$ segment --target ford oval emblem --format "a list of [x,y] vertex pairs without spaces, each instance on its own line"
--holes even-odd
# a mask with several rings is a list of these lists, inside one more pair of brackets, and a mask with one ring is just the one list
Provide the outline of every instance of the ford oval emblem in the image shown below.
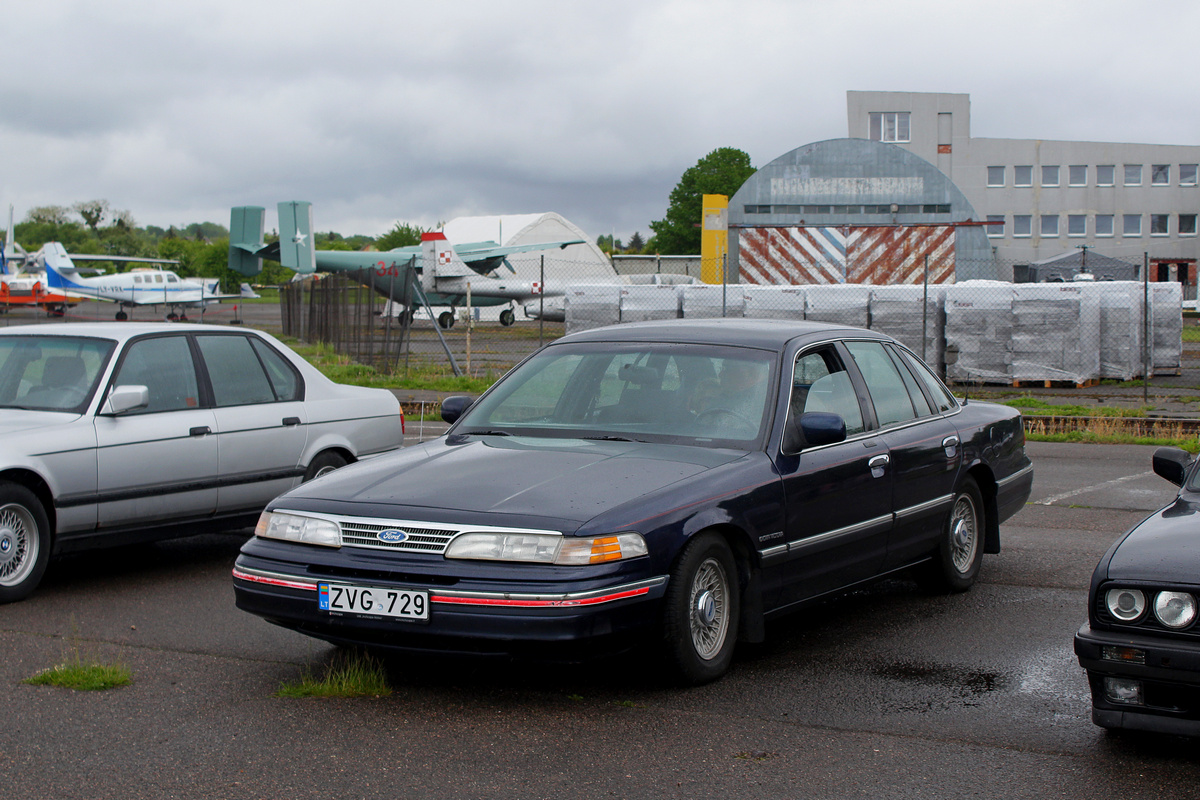
[[398,530],[390,530],[379,531],[375,536],[381,541],[387,543],[401,543],[407,540],[409,536],[406,532]]

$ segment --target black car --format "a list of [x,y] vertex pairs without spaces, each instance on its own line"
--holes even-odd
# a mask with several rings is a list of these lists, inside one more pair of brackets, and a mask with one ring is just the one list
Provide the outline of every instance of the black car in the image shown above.
[[568,335],[527,358],[479,399],[448,398],[442,412],[453,424],[445,437],[368,464],[352,466],[288,492],[269,506],[235,564],[237,606],[278,624],[336,643],[418,650],[487,651],[605,649],[650,636],[685,683],[710,681],[727,670],[737,640],[762,641],[765,621],[855,585],[915,567],[923,581],[946,590],[964,591],[976,580],[983,554],[999,552],[999,523],[1023,506],[1033,484],[1020,414],[1008,408],[976,401],[960,404],[921,360],[887,336],[857,328],[778,320],[706,319],[627,324]]
[[1092,698],[1092,721],[1108,729],[1129,729],[1200,736],[1200,625],[1197,621],[1200,592],[1200,471],[1186,452],[1176,448],[1158,448],[1153,457],[1154,472],[1182,488],[1174,502],[1139,523],[1107,550],[1094,571],[1089,592],[1088,620],[1075,635],[1074,646],[1081,665],[1087,672]]

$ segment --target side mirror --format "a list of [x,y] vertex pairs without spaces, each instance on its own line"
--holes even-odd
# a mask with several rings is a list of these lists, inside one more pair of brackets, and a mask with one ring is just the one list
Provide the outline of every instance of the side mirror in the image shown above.
[[801,415],[799,421],[805,444],[810,447],[814,446],[837,443],[846,440],[846,427],[844,418],[837,414],[824,412],[806,412]]
[[132,411],[146,408],[149,404],[149,394],[148,387],[141,385],[123,385],[114,387],[100,410],[101,415],[120,415]]
[[1160,447],[1154,452],[1152,460],[1153,470],[1159,476],[1178,486],[1182,486],[1186,478],[1187,471],[1192,462],[1191,457],[1187,452],[1181,449],[1172,447]]
[[452,396],[444,399],[441,405],[441,416],[444,421],[448,423],[453,423],[459,419],[469,408],[474,402],[473,398],[465,396]]

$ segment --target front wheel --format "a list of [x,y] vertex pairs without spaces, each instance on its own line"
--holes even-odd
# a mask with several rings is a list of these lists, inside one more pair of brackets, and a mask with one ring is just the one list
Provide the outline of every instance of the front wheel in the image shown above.
[[446,311],[438,315],[438,325],[444,330],[448,330],[452,328],[455,322],[455,317],[452,311]]
[[717,679],[726,672],[731,662],[738,633],[740,602],[735,561],[727,542],[715,532],[697,535],[685,548],[671,574],[665,600],[664,645],[667,662],[681,681],[689,685],[698,685]]
[[40,501],[30,490],[17,484],[0,483],[0,603],[13,602],[27,597],[41,581],[50,556],[50,530],[48,518]]
[[931,562],[924,567],[921,583],[931,590],[961,592],[970,588],[977,578],[982,562],[985,527],[984,507],[981,493],[974,479],[967,476],[956,493],[948,518],[944,524],[937,552]]
[[511,309],[504,309],[499,316],[499,321],[501,325],[505,327],[512,326],[515,322],[516,319],[515,314]]

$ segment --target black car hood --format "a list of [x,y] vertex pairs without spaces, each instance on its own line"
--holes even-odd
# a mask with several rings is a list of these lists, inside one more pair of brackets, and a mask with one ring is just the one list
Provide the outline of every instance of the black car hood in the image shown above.
[[584,523],[602,512],[746,455],[741,451],[628,442],[600,442],[584,440],[486,436],[451,445],[445,438],[338,471],[294,489],[275,505],[286,505],[286,498],[323,498],[338,502],[540,517]]
[[1116,548],[1111,557],[1108,567],[1108,578],[1122,580],[1147,580],[1167,583],[1200,584],[1200,506],[1180,496],[1175,503],[1161,510],[1134,528]]

